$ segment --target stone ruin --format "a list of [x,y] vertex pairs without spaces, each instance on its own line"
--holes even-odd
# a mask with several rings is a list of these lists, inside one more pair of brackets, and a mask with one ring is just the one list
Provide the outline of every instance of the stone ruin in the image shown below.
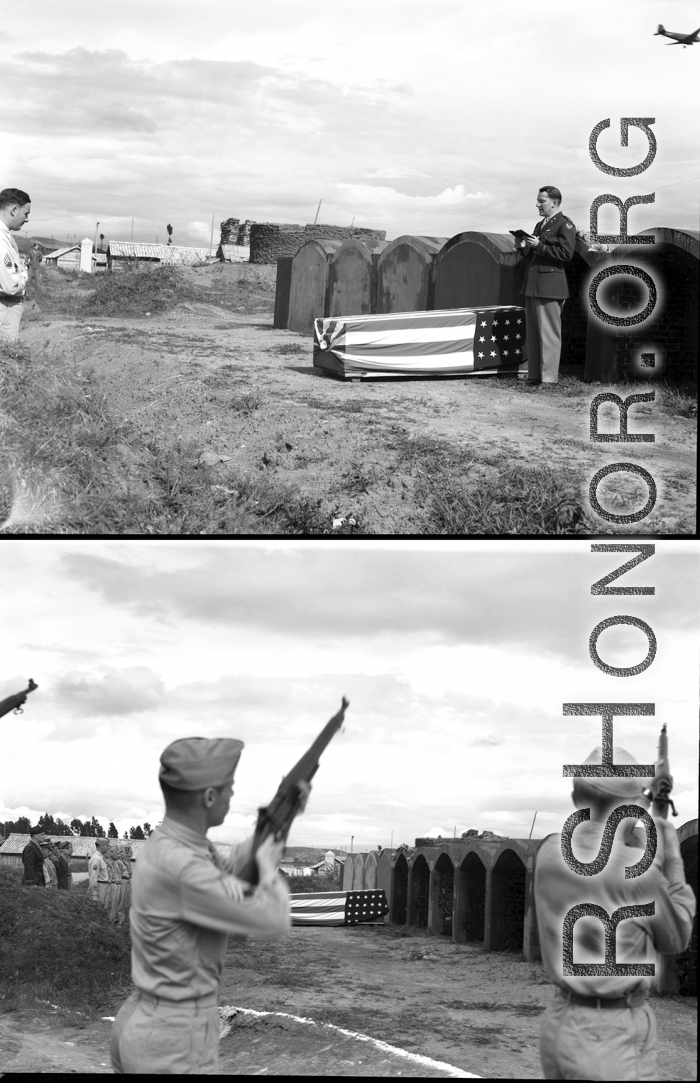
[[243,223],[239,218],[232,217],[220,223],[221,234],[220,239],[220,245],[226,245],[249,246],[250,242],[250,233],[251,227],[256,224],[251,220],[245,220]]
[[367,229],[359,227],[355,228],[321,224],[308,224],[303,227],[299,224],[244,221],[233,217],[220,223],[221,230],[220,245],[229,245],[250,246],[250,262],[262,264],[274,264],[280,256],[293,256],[308,240],[344,240],[351,237],[363,240],[385,241],[387,231]]

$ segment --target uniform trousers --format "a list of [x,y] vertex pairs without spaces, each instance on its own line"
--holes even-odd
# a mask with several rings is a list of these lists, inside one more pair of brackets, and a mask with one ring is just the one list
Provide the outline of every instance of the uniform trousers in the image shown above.
[[21,297],[14,297],[0,296],[0,340],[11,341],[18,339],[23,306]]
[[540,1037],[540,1056],[545,1079],[572,1080],[658,1080],[656,1019],[646,1000],[637,1006],[602,1008],[568,1003],[567,994],[557,987],[554,998],[542,1018]]
[[110,916],[113,921],[116,921],[118,913],[118,909],[120,893],[120,885],[116,882],[111,882],[109,891],[110,899],[109,910]]
[[217,1074],[220,1027],[216,994],[180,1002],[168,1001],[137,990],[129,996],[119,1012],[112,1029],[110,1052],[114,1074]]
[[109,911],[111,896],[109,883],[105,881],[98,881],[96,885],[97,895],[97,904],[104,909]]
[[557,383],[561,350],[561,315],[565,301],[536,297],[526,297],[526,335],[528,355],[528,379],[539,380],[543,383]]

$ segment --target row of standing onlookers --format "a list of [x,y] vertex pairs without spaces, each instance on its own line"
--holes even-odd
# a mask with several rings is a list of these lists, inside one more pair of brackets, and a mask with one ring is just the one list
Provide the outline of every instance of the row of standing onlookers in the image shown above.
[[128,916],[131,897],[131,868],[132,850],[130,846],[121,846],[116,842],[103,838],[96,838],[95,843],[96,849],[88,864],[88,893],[90,898],[107,911],[112,921],[120,926]]
[[[88,896],[106,911],[115,924],[121,925],[128,916],[131,896],[132,850],[130,846],[122,846],[112,840],[98,837],[95,841],[96,850],[88,862]],[[71,842],[67,840],[55,842],[38,829],[34,829],[22,855],[24,870],[22,883],[26,885],[69,890],[72,884],[71,861],[73,850]]]
[[41,830],[35,829],[31,832],[30,841],[24,849],[22,856],[24,871],[22,883],[27,885],[69,890],[72,883],[71,863],[72,851],[72,844],[67,840],[56,843],[50,839]]

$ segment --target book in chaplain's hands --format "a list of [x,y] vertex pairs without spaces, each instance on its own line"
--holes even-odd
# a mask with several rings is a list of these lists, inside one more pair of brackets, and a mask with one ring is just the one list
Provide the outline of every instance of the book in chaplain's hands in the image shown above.
[[516,230],[509,230],[509,233],[513,235],[517,240],[521,240],[531,235],[528,232],[521,229]]

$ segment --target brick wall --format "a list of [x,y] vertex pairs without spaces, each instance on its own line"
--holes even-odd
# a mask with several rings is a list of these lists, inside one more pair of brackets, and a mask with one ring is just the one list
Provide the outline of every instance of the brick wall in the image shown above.
[[270,223],[252,223],[250,230],[250,263],[275,263],[280,256],[293,256],[308,240],[343,240],[349,237],[360,239],[383,241],[386,237],[385,231],[317,224],[309,224],[302,228],[298,225]]

